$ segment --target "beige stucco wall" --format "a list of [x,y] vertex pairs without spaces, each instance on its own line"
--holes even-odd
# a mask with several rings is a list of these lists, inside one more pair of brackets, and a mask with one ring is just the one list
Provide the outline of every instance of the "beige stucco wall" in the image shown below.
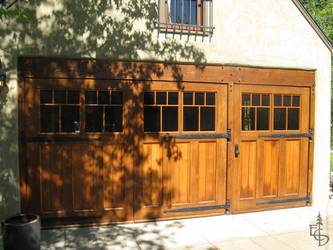
[[[11,22],[0,25],[0,35],[5,38],[0,41],[0,57],[10,75],[9,90],[2,94],[0,101],[7,100],[6,104],[0,104],[0,219],[19,211],[17,136],[17,81],[16,68],[17,56],[46,56],[136,59],[148,59],[190,61],[204,61],[211,63],[232,64],[289,68],[311,69],[316,70],[316,109],[313,196],[314,206],[324,210],[328,200],[328,185],[330,142],[330,102],[331,56],[330,52],[296,7],[291,0],[258,0],[254,1],[236,0],[214,0],[214,24],[216,28],[213,37],[204,39],[184,36],[157,35],[157,31],[147,27],[145,17],[154,20],[154,0],[132,1],[125,15],[128,19],[123,23],[120,10],[106,9],[98,2],[91,0],[90,3],[78,0],[70,1],[43,0],[37,7],[35,1],[31,0],[31,4],[22,6],[30,17],[30,21],[24,25]],[[138,16],[135,10],[144,13]],[[126,7],[126,1],[122,2]]]

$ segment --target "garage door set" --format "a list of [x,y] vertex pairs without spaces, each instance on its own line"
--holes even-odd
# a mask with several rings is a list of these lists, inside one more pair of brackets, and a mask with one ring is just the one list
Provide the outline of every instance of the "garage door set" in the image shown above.
[[198,67],[191,65],[168,65],[138,62],[111,62],[107,61],[19,58],[20,81],[19,90],[20,110],[19,114],[22,211],[40,213],[48,223],[73,223],[137,221],[191,217],[272,209],[305,205],[310,203],[311,191],[313,147],[314,71],[213,66]]

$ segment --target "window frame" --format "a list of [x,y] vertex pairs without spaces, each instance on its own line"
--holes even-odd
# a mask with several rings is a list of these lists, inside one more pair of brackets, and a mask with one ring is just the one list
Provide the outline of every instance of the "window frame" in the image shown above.
[[[114,88],[96,88],[92,89],[88,88],[83,89],[75,88],[67,88],[49,87],[47,88],[38,88],[38,129],[37,133],[41,135],[64,136],[91,136],[104,134],[107,135],[113,135],[120,134],[124,133],[124,92],[122,89]],[[67,132],[61,131],[61,106],[79,106],[79,131]],[[103,106],[103,131],[87,132],[86,129],[86,106]],[[43,132],[41,126],[41,106],[48,106],[59,107],[58,114],[58,131],[48,132]],[[122,131],[105,131],[105,113],[106,107],[115,107],[113,106],[122,107],[122,117],[121,119]],[[98,93],[97,96],[97,104],[87,104],[85,101],[85,95],[86,91],[104,91],[108,91],[110,96],[109,95],[110,104],[98,104]],[[54,91],[66,91],[66,103],[55,103],[54,96]],[[79,102],[75,104],[68,103],[68,91],[79,91]],[[41,103],[41,91],[52,91],[52,103]],[[112,104],[111,99],[112,92],[122,92],[122,104]]]
[[[62,107],[66,107],[67,106],[71,107],[76,106],[79,108],[79,125],[80,133],[82,130],[82,122],[81,101],[81,89],[73,88],[39,88],[37,89],[39,98],[38,99],[38,133],[42,135],[73,135],[80,134],[76,131],[70,132],[62,131]],[[42,127],[41,126],[42,119],[41,108],[46,106],[51,107],[58,107],[58,131],[46,132],[42,131]],[[68,103],[68,92],[70,91],[78,91],[79,93],[79,102],[74,104],[72,103]],[[65,91],[66,93],[66,99],[65,103],[56,103],[55,100],[55,91]],[[41,92],[44,91],[50,91],[52,92],[51,103],[42,103],[41,100]]]
[[[302,94],[298,93],[289,93],[291,94],[275,92],[274,93],[262,92],[252,92],[246,91],[240,93],[240,128],[241,133],[272,133],[276,132],[281,133],[293,133],[302,131],[301,125],[302,117]],[[243,116],[242,109],[245,107],[255,107],[255,129],[251,130],[243,130],[243,126],[242,122],[243,120]],[[261,108],[265,107],[269,108],[269,130],[257,130],[257,108]],[[274,119],[275,111],[274,113],[275,108],[282,108],[286,110],[286,124],[285,122],[286,129],[281,130],[279,129],[274,129]],[[299,110],[298,121],[298,129],[292,130],[288,128],[288,121],[289,123],[288,113],[290,108],[296,108]],[[256,94],[262,95],[270,95],[270,106],[252,106],[252,95]],[[250,95],[250,105],[246,106],[243,105],[242,98],[246,94]],[[275,96],[281,95],[281,106],[275,106],[274,100]],[[291,101],[290,106],[284,106],[284,96],[291,96]],[[299,97],[299,106],[293,106],[293,96]],[[259,99],[262,100],[262,97]]]
[[[164,33],[177,33],[190,35],[193,34],[203,36],[209,36],[211,37],[215,28],[213,25],[213,0],[194,0],[197,8],[196,12],[196,16],[197,24],[188,24],[184,23],[184,13],[183,15],[184,8],[184,4],[186,0],[158,0],[158,27],[159,32]],[[173,22],[172,20],[171,1],[181,1],[182,11],[182,22]],[[189,19],[190,21],[192,16],[191,7],[192,5],[190,5],[190,9]],[[177,6],[172,10],[177,12]],[[193,0],[189,0],[191,4]]]
[[[183,90],[185,91],[167,89],[169,90],[147,90],[143,91],[143,97],[145,92],[155,92],[153,93],[164,92],[178,92],[178,105],[172,105],[178,107],[178,131],[162,131],[162,108],[160,115],[160,131],[144,131],[144,100],[142,100],[143,104],[142,118],[143,126],[143,130],[144,134],[148,135],[159,134],[157,135],[176,134],[212,134],[217,133],[218,129],[218,91],[196,90]],[[184,131],[184,107],[198,107],[198,130],[192,131]],[[200,130],[200,114],[201,107],[214,107],[214,130]],[[184,105],[184,94],[189,92],[193,93],[193,105]],[[204,104],[200,105],[195,105],[195,93],[204,93]],[[214,93],[215,100],[213,105],[206,105],[206,93]],[[157,106],[160,104],[155,104],[153,105],[146,105],[149,106]],[[156,93],[153,97],[156,99]],[[163,106],[169,106],[167,105],[160,105]]]

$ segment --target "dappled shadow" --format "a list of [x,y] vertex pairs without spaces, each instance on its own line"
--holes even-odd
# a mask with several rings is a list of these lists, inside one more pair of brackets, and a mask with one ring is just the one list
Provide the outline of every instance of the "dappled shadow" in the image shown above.
[[168,247],[176,244],[175,238],[177,231],[184,227],[181,222],[171,222],[162,226],[155,223],[151,223],[131,225],[124,225],[104,226],[94,227],[72,228],[67,228],[47,230],[42,230],[42,249],[167,249]]
[[[57,88],[73,88],[76,83],[79,89],[108,89],[113,88],[121,90],[124,94],[123,106],[124,110],[124,132],[120,134],[108,134],[90,135],[83,133],[68,136],[76,138],[60,143],[54,140],[54,135],[42,135],[44,142],[40,143],[24,141],[21,145],[23,156],[19,160],[25,171],[21,175],[21,189],[24,194],[23,211],[41,213],[50,217],[70,218],[69,222],[89,218],[93,221],[114,222],[133,219],[137,212],[140,219],[159,217],[163,212],[162,207],[170,206],[171,191],[161,184],[170,181],[168,174],[162,173],[163,153],[151,159],[151,149],[142,147],[146,140],[167,151],[166,157],[176,162],[183,157],[174,140],[166,140],[156,133],[147,137],[143,132],[143,92],[150,90],[152,81],[170,72],[178,90],[182,90],[183,74],[181,68],[173,63],[177,61],[187,61],[196,65],[200,70],[204,70],[205,56],[194,44],[177,40],[172,37],[158,39],[155,27],[157,20],[157,2],[152,0],[126,1],[90,1],[86,0],[62,1],[31,0],[19,4],[29,18],[28,22],[18,24],[9,20],[0,24],[0,35],[5,38],[0,41],[2,55],[6,70],[14,73],[18,66],[20,77],[38,78],[42,79],[55,77],[59,80],[41,80],[37,83],[25,78],[25,102],[34,104],[39,103],[39,93],[32,87],[51,88],[53,82],[58,81]],[[6,93],[1,98],[1,104],[4,109],[10,104],[14,107],[11,112],[7,111],[1,118],[6,120],[0,126],[9,128],[4,133],[5,139],[1,141],[1,166],[6,165],[9,171],[17,171],[17,162],[18,148],[16,125],[16,89],[12,88],[13,99],[6,102],[10,93]],[[26,109],[19,114],[26,120],[21,122],[22,130],[28,138],[39,136],[38,107],[33,105],[33,109]],[[9,196],[5,199],[18,202],[11,189],[15,189],[18,184],[17,174],[4,174],[5,182],[0,191]],[[163,61],[168,63],[158,64],[133,62],[109,63],[108,59],[117,60],[135,60],[146,59]],[[77,65],[74,60],[50,59],[51,64],[41,63],[51,57],[64,58],[97,58],[98,60],[81,59]],[[36,59],[22,59],[22,64],[17,65],[17,57],[45,57],[35,64]],[[8,212],[13,205],[1,202],[3,208]],[[139,211],[145,206],[158,208]],[[78,142],[77,138],[84,138],[85,142]],[[66,82],[60,79],[73,79]],[[21,133],[20,140],[25,138]],[[4,146],[12,151],[7,152]],[[23,88],[23,80],[19,84]],[[170,204],[164,204],[167,199]]]

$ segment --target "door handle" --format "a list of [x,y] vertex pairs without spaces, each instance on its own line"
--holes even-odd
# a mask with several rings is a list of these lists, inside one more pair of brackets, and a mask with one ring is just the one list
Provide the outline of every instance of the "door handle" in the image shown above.
[[237,143],[235,146],[235,158],[239,158],[238,157],[240,153],[239,147]]

